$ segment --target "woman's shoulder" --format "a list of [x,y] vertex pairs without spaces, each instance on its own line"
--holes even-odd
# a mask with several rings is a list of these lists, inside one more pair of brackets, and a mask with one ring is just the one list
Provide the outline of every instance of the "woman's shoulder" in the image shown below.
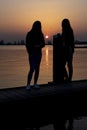
[[29,31],[28,30],[27,35],[29,35],[33,32],[31,31]]
[[28,37],[32,37],[33,33],[32,35],[32,31],[28,31],[26,36]]

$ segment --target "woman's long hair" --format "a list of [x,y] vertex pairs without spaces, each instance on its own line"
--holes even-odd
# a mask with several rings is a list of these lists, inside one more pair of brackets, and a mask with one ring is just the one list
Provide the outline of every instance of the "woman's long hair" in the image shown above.
[[36,21],[33,23],[32,30],[34,33],[41,33],[41,22],[40,21]]
[[64,20],[63,18],[62,25],[62,35],[65,40],[66,44],[68,44],[68,45],[74,42],[74,35],[72,27],[71,27],[69,19],[65,18]]
[[68,33],[73,31],[71,26],[70,23],[69,19],[65,18],[64,20],[63,18],[62,25],[62,32],[64,33]]

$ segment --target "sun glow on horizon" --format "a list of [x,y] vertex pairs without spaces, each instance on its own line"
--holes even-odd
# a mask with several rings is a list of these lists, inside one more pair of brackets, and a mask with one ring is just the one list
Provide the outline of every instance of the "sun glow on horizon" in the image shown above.
[[47,39],[50,37],[47,35],[44,37]]
[[[75,2],[72,0],[63,1],[59,0],[46,0],[42,1],[38,0],[32,0],[27,1],[21,0],[17,0],[13,1],[9,0],[8,1],[4,0],[6,1],[0,1],[0,17],[1,15],[0,24],[0,40],[2,39],[7,41],[11,40],[11,41],[24,39],[27,32],[28,31],[32,28],[32,25],[35,20],[39,20],[41,21],[43,33],[45,34],[45,39],[47,40],[52,39],[53,35],[57,33],[61,33],[61,23],[63,19],[64,18],[66,17],[70,19],[70,22],[74,31],[75,37],[75,39],[80,40],[86,40],[87,38],[86,33],[87,35],[87,27],[86,29],[87,23],[87,19],[86,14],[87,10],[86,5],[87,7],[87,0],[78,0]],[[78,7],[78,3],[79,1],[79,5]],[[79,17],[80,16],[82,17]],[[86,20],[83,20],[84,19]]]

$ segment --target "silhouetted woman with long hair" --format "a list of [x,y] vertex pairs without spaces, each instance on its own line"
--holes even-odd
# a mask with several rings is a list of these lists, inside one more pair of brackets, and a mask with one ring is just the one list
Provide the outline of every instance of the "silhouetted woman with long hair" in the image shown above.
[[63,18],[62,25],[62,37],[64,44],[65,42],[66,50],[66,61],[68,69],[68,73],[67,71],[68,76],[68,80],[71,81],[72,80],[73,70],[73,66],[72,62],[73,60],[74,46],[74,35],[72,27],[71,27],[69,19],[65,18],[64,20]]
[[42,49],[45,45],[44,35],[43,35],[41,27],[41,22],[39,21],[35,21],[33,24],[32,29],[27,33],[26,38],[26,48],[28,53],[29,59],[30,69],[28,75],[27,84],[26,89],[30,90],[31,87],[30,86],[31,80],[34,72],[34,88],[39,88],[38,84],[37,86],[37,81],[39,76],[39,72],[40,66],[42,55]]

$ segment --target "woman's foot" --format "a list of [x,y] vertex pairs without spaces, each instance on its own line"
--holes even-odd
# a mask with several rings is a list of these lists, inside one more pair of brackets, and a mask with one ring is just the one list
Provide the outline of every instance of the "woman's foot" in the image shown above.
[[31,88],[29,84],[26,86],[27,91],[28,90],[31,90]]
[[34,88],[37,89],[41,88],[36,84],[34,84]]

